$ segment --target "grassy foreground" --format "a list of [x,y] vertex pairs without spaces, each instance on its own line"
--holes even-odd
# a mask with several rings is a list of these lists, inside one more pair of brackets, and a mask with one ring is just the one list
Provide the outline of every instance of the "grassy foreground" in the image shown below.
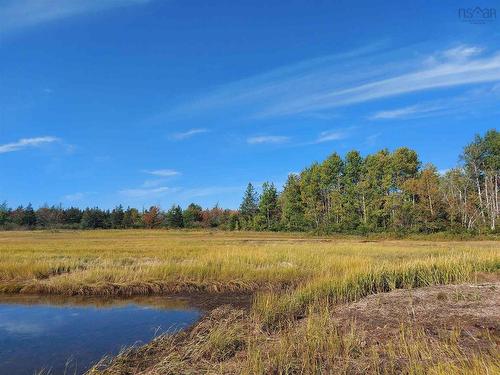
[[[188,363],[181,360],[189,353],[197,352],[208,363],[218,365],[199,372],[258,373],[328,373],[332,369],[339,373],[357,373],[351,367],[342,367],[358,347],[355,323],[347,330],[341,329],[330,319],[332,306],[359,299],[370,294],[398,289],[474,281],[478,274],[497,273],[500,268],[500,247],[498,241],[461,241],[389,240],[369,242],[359,238],[322,238],[285,234],[252,233],[132,231],[0,232],[0,293],[40,293],[82,295],[137,295],[197,292],[218,293],[254,293],[254,302],[249,314],[230,310],[215,318],[208,317],[193,329],[200,334],[190,338],[172,338],[167,340],[185,340],[175,345],[177,349],[150,360],[163,363],[160,373],[188,372]],[[421,332],[406,334],[403,326],[402,335],[381,352],[393,355],[382,359],[380,352],[373,348],[360,350],[366,357],[366,368],[358,373],[428,373],[463,373],[467,367],[473,374],[499,370],[495,363],[497,353],[465,355],[457,346],[432,342]],[[440,352],[450,353],[428,361],[428,365],[420,367],[419,356],[432,356]],[[270,340],[280,342],[272,351],[263,351],[264,343]],[[223,366],[236,357],[243,356],[238,368]],[[322,353],[331,353],[329,366],[322,359]],[[115,373],[136,373],[126,367]],[[406,366],[400,364],[400,357],[407,357]],[[441,360],[450,356],[457,359],[451,362]]]

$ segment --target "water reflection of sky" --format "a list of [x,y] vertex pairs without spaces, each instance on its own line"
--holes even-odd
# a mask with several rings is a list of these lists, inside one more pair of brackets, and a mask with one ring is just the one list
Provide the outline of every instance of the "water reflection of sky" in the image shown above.
[[101,308],[85,306],[62,306],[14,304],[0,304],[0,374],[32,374],[35,370],[52,368],[54,374],[62,373],[67,359],[73,358],[73,369],[76,364],[78,368],[77,373],[82,373],[91,363],[96,361],[106,354],[117,353],[122,347],[146,342],[152,339],[156,333],[179,329],[191,324],[199,318],[200,314],[197,310],[185,309],[162,309],[132,304]]

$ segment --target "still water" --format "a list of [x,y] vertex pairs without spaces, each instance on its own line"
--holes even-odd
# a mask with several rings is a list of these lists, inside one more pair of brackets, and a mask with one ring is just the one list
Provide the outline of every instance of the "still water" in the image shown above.
[[160,333],[171,332],[185,328],[200,318],[200,311],[190,308],[185,301],[162,298],[142,298],[126,300],[108,300],[81,298],[41,297],[0,297],[0,374],[19,375],[31,375],[44,369],[44,374],[82,374],[94,363],[107,354],[117,354],[121,348],[132,345],[146,343]]

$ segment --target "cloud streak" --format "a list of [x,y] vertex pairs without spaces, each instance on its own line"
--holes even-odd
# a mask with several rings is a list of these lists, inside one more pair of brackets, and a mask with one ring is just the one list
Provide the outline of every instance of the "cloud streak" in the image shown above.
[[257,144],[279,144],[289,142],[290,138],[286,136],[282,136],[272,135],[270,136],[256,136],[247,138],[247,143],[252,145]]
[[138,4],[143,4],[149,2],[149,0],[6,0],[0,8],[0,23],[4,33],[38,25],[78,15],[106,10],[114,8]]
[[419,103],[417,104],[393,109],[378,111],[367,117],[371,120],[390,120],[413,119],[454,114],[470,114],[479,111],[483,111],[488,108],[492,108],[498,107],[498,101],[500,97],[500,84],[487,89],[483,88],[471,90],[462,95]]
[[172,134],[170,138],[174,140],[184,140],[192,137],[197,135],[209,132],[209,130],[204,128],[197,128],[195,129],[191,129],[185,132],[176,133]]
[[171,177],[175,176],[180,175],[180,172],[177,171],[172,169],[160,169],[156,170],[147,170],[143,172],[152,175],[162,177]]
[[370,116],[369,119],[374,120],[380,120],[401,119],[422,117],[426,117],[435,114],[440,111],[446,107],[439,106],[413,105],[409,106],[391,110],[386,110],[377,112]]
[[341,131],[325,131],[320,133],[320,134],[314,143],[322,143],[326,142],[335,141],[347,138],[347,134],[345,132]]
[[362,53],[343,56],[329,56],[279,68],[272,71],[237,82],[228,84],[176,109],[171,113],[204,114],[208,111],[229,110],[233,109],[236,113],[243,113],[248,117],[264,118],[312,113],[320,113],[341,107],[429,90],[434,90],[466,85],[496,82],[500,81],[500,51],[488,53],[478,46],[459,45],[453,48],[420,55],[417,59],[409,50],[370,54],[368,50]]
[[45,137],[25,138],[19,140],[19,141],[2,145],[0,145],[0,154],[5,153],[20,151],[27,148],[36,147],[42,146],[42,145],[59,141],[59,138],[54,137],[50,136],[43,136]]

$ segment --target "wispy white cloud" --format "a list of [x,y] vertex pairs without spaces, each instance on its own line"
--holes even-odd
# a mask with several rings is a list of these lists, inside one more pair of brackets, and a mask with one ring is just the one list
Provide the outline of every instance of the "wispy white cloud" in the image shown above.
[[178,191],[178,188],[171,188],[163,186],[152,188],[142,188],[124,189],[119,191],[119,194],[131,198],[153,198],[162,196],[171,193]]
[[482,47],[476,46],[463,45],[459,45],[459,46],[445,50],[442,54],[445,58],[452,60],[464,60],[477,55],[481,54],[484,50]]
[[4,33],[66,18],[78,15],[106,10],[113,8],[138,4],[143,4],[149,2],[149,0],[5,0],[0,7],[0,24]]
[[266,73],[224,86],[176,109],[172,113],[198,113],[202,114],[208,111],[231,110],[252,117],[266,117],[330,112],[335,108],[423,91],[447,88],[458,86],[500,81],[500,54],[498,50],[490,53],[477,46],[460,45],[452,48],[416,56],[410,50],[376,53],[364,58],[361,54],[348,57],[329,56],[282,67]]
[[500,97],[500,85],[497,84],[492,87],[484,88],[484,87],[467,91],[465,94],[456,96],[429,101],[422,102],[414,105],[387,110],[378,111],[367,117],[371,120],[392,120],[425,118],[430,117],[455,114],[469,114],[485,110],[492,107],[498,107],[498,101]]
[[[318,74],[322,74],[324,79],[329,82],[336,81],[343,81],[344,75],[332,75],[333,67],[344,63],[349,64],[350,60],[373,53],[381,47],[383,43],[378,42],[348,52],[329,55],[293,63],[244,79],[226,84],[204,95],[198,97],[173,110],[169,114],[193,114],[193,111],[205,111],[233,106],[252,104],[261,104],[276,98],[286,99],[289,95],[296,96],[292,91],[297,88],[319,89],[318,83],[315,78]],[[326,77],[327,73],[331,75]]]
[[320,133],[320,134],[314,143],[322,143],[331,141],[335,141],[347,138],[348,134],[344,131],[325,131]]
[[37,147],[42,145],[59,141],[59,138],[54,137],[50,136],[43,136],[45,137],[25,138],[21,139],[16,142],[0,145],[0,154],[3,153],[18,151],[31,147]]
[[378,80],[363,84],[342,88],[325,88],[324,92],[316,93],[296,100],[290,103],[283,104],[279,103],[263,112],[269,115],[283,115],[306,111],[320,110],[359,103],[378,99],[420,91],[474,83],[491,82],[500,80],[500,53],[493,56],[466,61],[438,63],[434,66],[428,68],[420,69],[396,76]]
[[177,192],[182,189],[175,187],[168,187],[163,185],[168,179],[168,178],[180,175],[180,172],[172,169],[159,169],[155,170],[144,170],[143,172],[159,178],[145,180],[138,188],[125,188],[118,191],[119,194],[130,198],[145,198],[143,199],[151,198],[155,198],[170,194]]
[[375,113],[368,118],[374,120],[396,119],[409,118],[424,117],[435,113],[444,109],[444,106],[435,106],[417,105],[408,106],[396,109],[380,111]]
[[261,144],[268,143],[277,144],[289,142],[290,138],[286,136],[269,135],[271,136],[255,136],[247,138],[247,143],[250,144]]
[[191,129],[185,132],[181,132],[172,134],[170,138],[174,140],[182,140],[193,137],[193,136],[209,132],[209,130],[204,128],[197,128],[195,129]]
[[145,170],[144,172],[155,176],[164,177],[170,177],[180,175],[180,172],[177,171],[172,169],[160,169],[156,170]]

